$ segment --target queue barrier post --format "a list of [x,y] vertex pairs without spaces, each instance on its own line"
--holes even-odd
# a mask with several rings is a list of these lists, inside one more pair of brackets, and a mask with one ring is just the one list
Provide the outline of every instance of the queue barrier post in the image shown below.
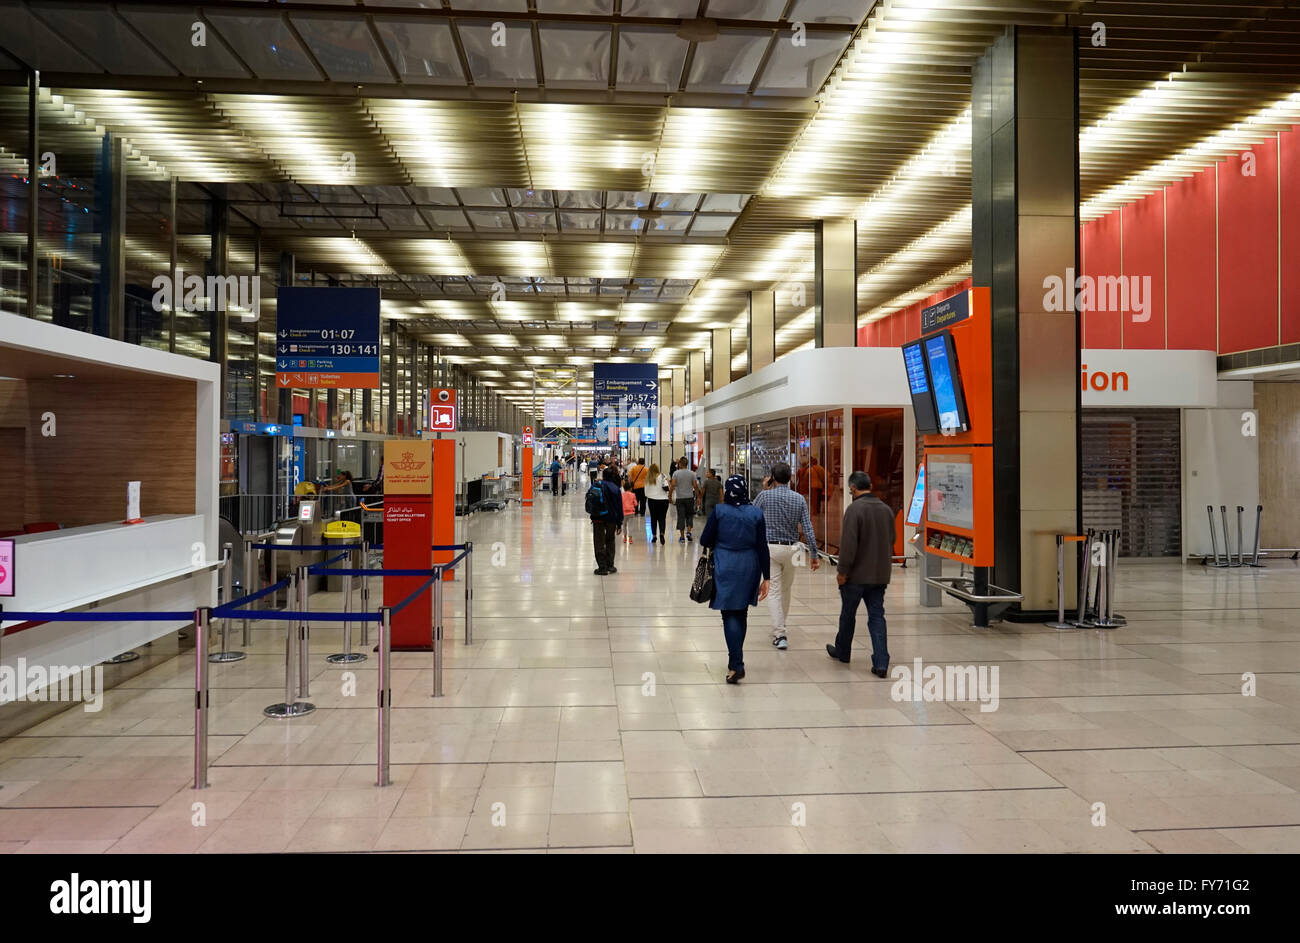
[[433,677],[433,697],[443,697],[443,591],[442,580],[443,566],[435,566],[433,570],[434,576],[433,606],[434,610],[433,627],[433,646],[434,654]]
[[208,677],[208,627],[210,620],[210,608],[198,608],[194,614],[196,640],[195,645],[195,703],[194,790],[208,788],[208,718],[209,700]]
[[1234,564],[1232,558],[1231,545],[1227,512],[1227,505],[1221,505],[1220,508],[1223,527],[1225,558],[1225,566],[1230,567],[1238,566],[1240,564]]
[[[223,605],[229,605],[233,600],[233,544],[228,542],[223,545],[223,556],[221,566],[221,597]],[[227,663],[243,660],[247,655],[241,651],[229,651],[228,646],[231,617],[227,616],[221,619],[220,639],[221,650],[208,656],[210,663]]]
[[1260,531],[1262,516],[1262,505],[1257,505],[1257,511],[1255,527],[1255,531],[1254,546],[1251,565],[1253,567],[1259,567],[1260,540]]
[[1111,529],[1102,532],[1102,566],[1098,574],[1098,592],[1097,613],[1092,625],[1098,628],[1114,628],[1119,624],[1114,617],[1115,557],[1117,553],[1119,530]]
[[[361,611],[368,613],[370,609],[369,576],[368,577],[370,545],[368,541],[363,540],[361,545],[362,549],[361,558],[361,568],[365,571],[362,576],[361,587]],[[369,620],[362,622],[362,647],[369,646]]]
[[1087,624],[1087,618],[1090,588],[1092,573],[1092,549],[1094,529],[1088,527],[1084,536],[1083,559],[1078,589],[1076,618],[1073,623],[1080,628]]
[[[315,710],[315,706],[307,702],[297,700],[299,685],[297,674],[301,669],[302,665],[298,651],[298,643],[300,636],[300,625],[292,621],[286,623],[286,655],[285,700],[281,703],[270,705],[264,709],[264,715],[276,718],[287,718],[309,714]],[[297,594],[299,573],[290,573],[286,590],[288,599],[293,600]]]
[[472,563],[473,547],[471,542],[466,541],[465,576],[465,645],[472,645],[472,601],[473,597],[472,578]]
[[299,695],[304,698],[310,696],[309,645],[309,587],[310,577],[309,566],[305,565],[299,567],[298,591],[299,595],[299,611],[303,613],[298,622],[299,641],[298,646],[299,665],[298,674],[298,685]]
[[391,697],[391,635],[392,611],[390,607],[383,607],[380,611],[380,622],[378,652],[378,689],[377,786],[382,787],[390,785],[389,765],[391,729],[390,725]]
[[[1060,630],[1077,628],[1077,622],[1067,621],[1065,617],[1065,543],[1082,543],[1086,538],[1081,535],[1067,535],[1057,534],[1056,538],[1057,552],[1057,573],[1058,617],[1056,621],[1044,624],[1049,627]],[[1076,572],[1078,572],[1078,555],[1076,549]]]
[[[355,664],[366,660],[367,656],[363,653],[352,651],[352,619],[344,621],[344,652],[328,655],[326,661],[331,664]],[[354,577],[350,574],[345,577],[344,592],[344,612],[350,615],[352,611],[352,600]],[[349,547],[345,569],[354,569],[356,546]],[[363,620],[363,625],[368,623]]]
[[[248,595],[254,592],[254,584],[256,580],[256,551],[252,548],[255,541],[252,537],[244,536],[244,546],[242,586],[244,594]],[[251,635],[250,618],[246,609],[242,619],[242,645],[251,647]]]
[[1244,507],[1240,505],[1236,506],[1237,516],[1237,526],[1238,566],[1244,566],[1244,544],[1243,521]]

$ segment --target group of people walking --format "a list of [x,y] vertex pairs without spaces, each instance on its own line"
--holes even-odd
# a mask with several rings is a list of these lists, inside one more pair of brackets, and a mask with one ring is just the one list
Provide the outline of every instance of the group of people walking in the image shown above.
[[[652,540],[664,544],[668,504],[676,505],[679,543],[691,542],[697,504],[706,518],[699,542],[713,556],[714,594],[709,607],[720,612],[728,651],[728,684],[745,678],[743,647],[747,632],[748,609],[767,599],[771,616],[771,643],[777,650],[788,650],[787,628],[796,569],[805,555],[813,572],[822,564],[806,498],[790,487],[792,468],[783,461],[773,466],[760,491],[751,501],[748,480],[737,474],[722,482],[711,468],[701,481],[682,457],[670,475],[640,459],[623,471],[614,461],[595,468],[585,508],[592,521],[597,575],[614,574],[614,542],[627,517],[650,512]],[[847,479],[852,500],[844,511],[836,575],[841,601],[837,636],[825,649],[833,660],[849,664],[859,603],[866,605],[872,648],[872,673],[884,679],[889,665],[884,598],[891,574],[895,533],[895,511],[873,495],[870,475],[856,470]]]

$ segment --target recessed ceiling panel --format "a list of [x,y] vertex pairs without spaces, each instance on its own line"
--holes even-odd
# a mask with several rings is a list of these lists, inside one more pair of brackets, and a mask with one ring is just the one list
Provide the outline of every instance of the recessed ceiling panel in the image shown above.
[[861,23],[875,4],[875,0],[797,0],[788,19],[792,22],[817,22],[856,25]]
[[457,23],[459,33],[475,84],[493,87],[507,87],[520,85],[535,86],[536,82],[531,29],[527,22],[495,23],[489,20],[462,20]]
[[193,24],[201,21],[196,8],[183,8],[171,10],[121,8],[121,14],[185,75],[224,78],[230,77],[247,78],[250,74],[242,68],[223,42],[214,36],[208,36],[203,46],[193,46]]
[[576,25],[555,26],[542,23],[539,28],[545,86],[552,88],[604,88],[608,86],[609,54],[611,31],[609,27]]
[[376,19],[376,27],[384,43],[389,56],[404,81],[414,83],[463,85],[465,78],[455,46],[450,25],[445,23],[431,23]]
[[847,33],[836,36],[813,33],[806,36],[806,45],[796,47],[789,36],[779,36],[754,93],[758,94],[807,96],[814,94],[822,84],[840,56],[849,38]]
[[709,0],[704,16],[713,19],[733,19],[774,21],[779,20],[786,5],[786,0]]
[[703,93],[742,94],[747,92],[772,37],[769,31],[720,31],[717,40],[697,44],[688,79],[687,91]]
[[175,70],[162,60],[126,25],[107,9],[92,9],[83,4],[75,5],[53,4],[47,2],[32,5],[34,10],[42,20],[76,48],[83,51],[112,74],[153,75],[176,75]]
[[1,8],[4,12],[4,27],[0,43],[27,66],[44,71],[99,72],[104,71],[59,37],[55,31],[18,4],[6,4]]
[[301,46],[279,14],[255,14],[243,15],[209,14],[207,18],[238,55],[259,78],[289,80],[320,80],[320,76]]
[[363,18],[316,16],[294,15],[292,21],[331,80],[351,82],[391,82],[394,78],[384,62]]
[[630,91],[675,91],[678,87],[684,60],[690,45],[672,31],[663,29],[623,27],[619,29],[618,88]]

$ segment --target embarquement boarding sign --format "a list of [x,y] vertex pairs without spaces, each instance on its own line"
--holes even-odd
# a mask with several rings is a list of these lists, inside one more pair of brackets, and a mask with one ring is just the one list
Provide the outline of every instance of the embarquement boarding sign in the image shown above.
[[278,388],[380,388],[380,292],[373,288],[304,287],[283,287],[277,290],[276,381]]
[[654,426],[657,420],[658,402],[658,366],[654,364],[593,364],[593,401],[595,417],[596,436],[600,442],[609,441],[611,429]]

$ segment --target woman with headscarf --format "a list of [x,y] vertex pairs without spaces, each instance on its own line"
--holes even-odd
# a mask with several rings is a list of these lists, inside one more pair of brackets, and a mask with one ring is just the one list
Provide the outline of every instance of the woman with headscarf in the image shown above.
[[747,628],[748,607],[756,605],[767,596],[770,565],[763,512],[749,502],[747,481],[743,476],[733,475],[725,482],[723,503],[715,506],[707,521],[700,539],[701,546],[711,549],[714,556],[714,579],[716,591],[709,608],[721,611],[729,658],[726,683],[736,683],[744,677],[743,646]]

